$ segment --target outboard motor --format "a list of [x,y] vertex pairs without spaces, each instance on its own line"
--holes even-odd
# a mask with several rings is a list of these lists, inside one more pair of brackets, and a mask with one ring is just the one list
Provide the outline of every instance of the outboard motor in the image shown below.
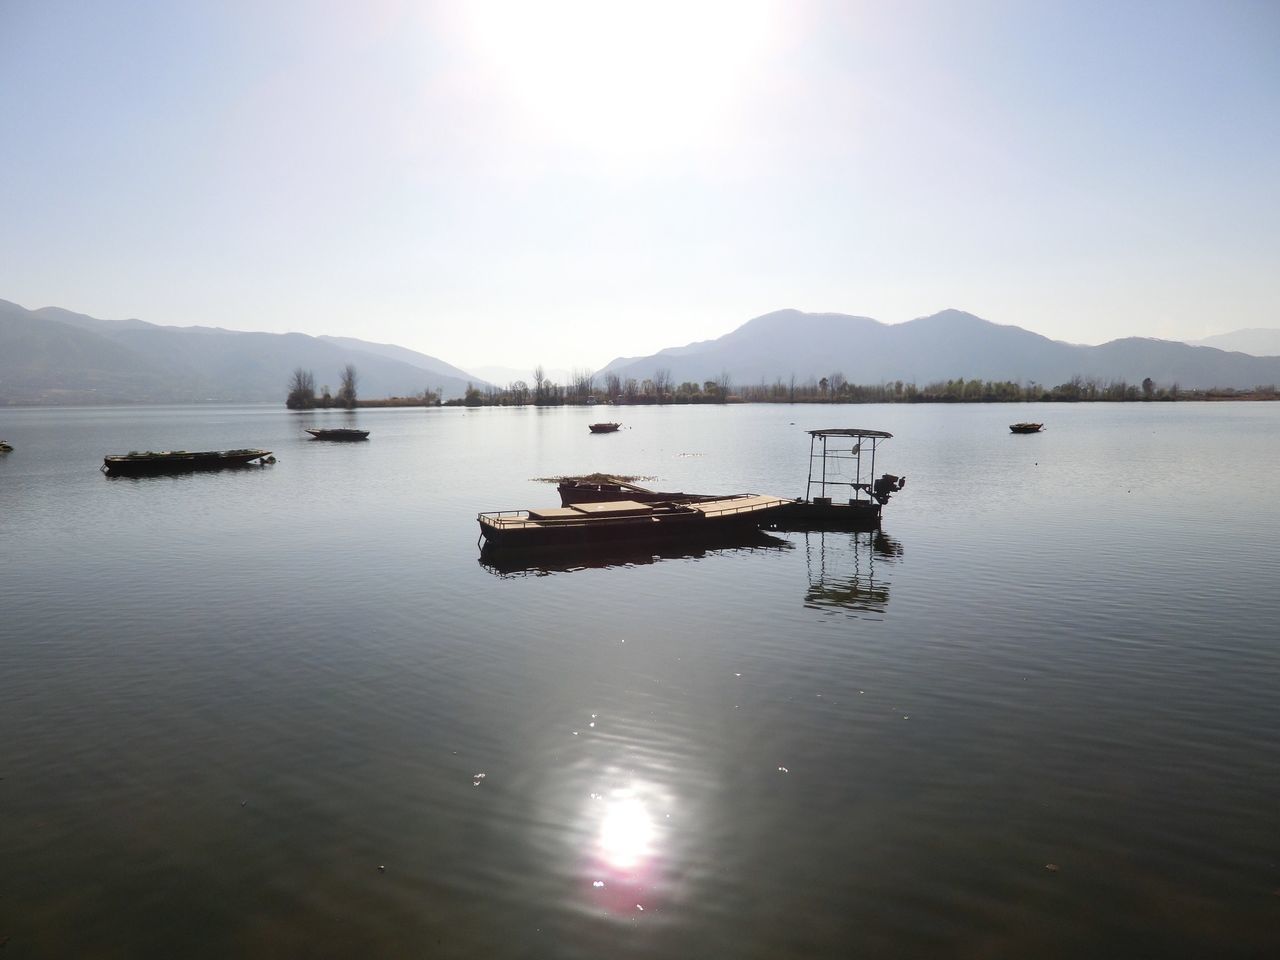
[[906,479],[888,473],[873,482],[871,494],[882,506],[890,499],[891,494],[900,490],[905,486]]

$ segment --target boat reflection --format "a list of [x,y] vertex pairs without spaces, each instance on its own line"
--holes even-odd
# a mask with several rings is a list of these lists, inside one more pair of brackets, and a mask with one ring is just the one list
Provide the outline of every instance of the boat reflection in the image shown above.
[[695,544],[681,543],[625,542],[577,547],[518,548],[483,546],[478,563],[496,576],[539,576],[590,569],[650,564],[669,559],[696,559],[722,552],[793,549],[789,541],[750,528],[737,531],[726,531],[725,535],[712,541]]
[[804,534],[804,544],[809,580],[804,605],[809,608],[830,612],[843,611],[854,614],[869,613],[884,614],[889,602],[889,584],[884,575],[884,565],[897,562],[903,556],[903,547],[899,542],[880,531],[855,533],[833,533],[820,531]]

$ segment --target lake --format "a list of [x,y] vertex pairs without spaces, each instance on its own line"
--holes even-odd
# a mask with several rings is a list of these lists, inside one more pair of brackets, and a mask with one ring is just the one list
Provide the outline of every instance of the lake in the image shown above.
[[[1017,957],[1277,955],[1280,940],[1280,403],[998,406],[732,406],[524,409],[398,409],[294,414],[274,406],[0,410],[0,435],[16,448],[0,457],[0,943],[20,957]],[[660,489],[802,495],[810,429],[849,426],[891,431],[876,465],[909,481],[885,508],[882,534],[786,533],[755,547],[499,568],[479,562],[477,511],[555,504],[555,488],[535,478],[600,470],[650,476]],[[274,466],[135,481],[98,473],[104,453],[250,447],[274,450]],[[310,442],[303,426],[368,428],[367,444]],[[1012,436],[1012,420],[1044,420],[1044,434]],[[618,434],[588,434],[597,419],[621,420]]]

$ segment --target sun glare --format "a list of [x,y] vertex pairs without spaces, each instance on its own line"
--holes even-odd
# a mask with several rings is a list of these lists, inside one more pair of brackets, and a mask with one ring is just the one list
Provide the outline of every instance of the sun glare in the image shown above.
[[493,1],[466,5],[465,30],[489,80],[515,105],[522,122],[541,134],[577,147],[605,153],[659,153],[713,135],[766,53],[773,24],[773,4],[759,0],[653,0],[641,4],[599,0],[552,0],[542,3]]
[[655,825],[643,803],[632,797],[611,800],[601,823],[598,838],[600,853],[604,861],[612,867],[625,870],[636,866],[649,859],[656,833]]

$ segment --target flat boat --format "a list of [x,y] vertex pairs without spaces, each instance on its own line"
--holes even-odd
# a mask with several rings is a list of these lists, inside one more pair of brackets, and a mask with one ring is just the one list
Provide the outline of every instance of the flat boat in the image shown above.
[[1043,423],[1023,422],[1010,424],[1010,431],[1016,434],[1029,434],[1039,432],[1043,429]]
[[367,440],[370,431],[364,431],[352,428],[308,428],[304,431],[311,435],[313,439],[333,441],[358,441]]
[[622,424],[614,422],[604,422],[602,423],[594,423],[589,425],[589,429],[591,433],[608,433],[617,431]]
[[680,540],[699,543],[714,539],[737,527],[758,527],[792,502],[784,497],[744,495],[694,503],[643,503],[632,500],[581,503],[566,507],[489,512],[478,514],[481,535],[488,546],[521,548],[559,546],[582,547],[610,544],[625,540]]
[[270,451],[259,449],[237,449],[239,450],[190,452],[186,451],[134,452],[124,455],[107,455],[100,469],[109,476],[135,476],[217,470],[244,467],[256,462],[274,462]]

